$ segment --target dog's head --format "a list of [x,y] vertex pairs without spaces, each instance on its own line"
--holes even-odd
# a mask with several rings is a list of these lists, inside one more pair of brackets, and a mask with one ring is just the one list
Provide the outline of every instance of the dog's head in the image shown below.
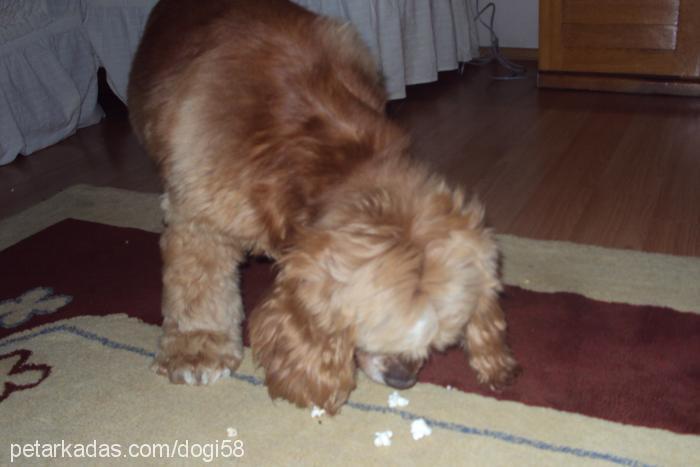
[[251,315],[250,332],[254,356],[266,373],[266,382],[271,397],[282,397],[301,406],[317,405],[332,414],[337,412],[355,386],[355,373],[357,365],[374,381],[403,389],[415,384],[418,372],[432,349],[441,350],[463,337],[469,316],[484,293],[498,288],[496,277],[496,248],[488,231],[482,228],[483,210],[478,202],[464,203],[461,192],[451,192],[441,184],[429,194],[397,195],[398,191],[380,189],[362,190],[358,196],[336,202],[280,261],[281,268],[271,294]]

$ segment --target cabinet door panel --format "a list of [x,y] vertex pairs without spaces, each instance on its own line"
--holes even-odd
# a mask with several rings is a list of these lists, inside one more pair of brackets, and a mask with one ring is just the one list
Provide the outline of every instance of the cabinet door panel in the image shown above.
[[562,22],[567,23],[596,24],[634,24],[677,25],[680,1],[681,0],[569,0],[564,3]]
[[604,49],[675,50],[677,45],[677,27],[669,25],[631,25],[585,24],[563,23],[562,28],[562,47],[569,48]]
[[696,0],[562,0],[540,0],[540,70],[633,74],[695,78],[700,77],[700,1]]

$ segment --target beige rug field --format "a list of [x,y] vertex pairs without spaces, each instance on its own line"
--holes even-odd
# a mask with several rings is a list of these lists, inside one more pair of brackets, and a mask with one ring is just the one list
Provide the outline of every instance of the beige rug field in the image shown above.
[[[160,330],[123,314],[104,317],[85,316],[38,327],[0,340],[0,355],[26,348],[32,357],[0,360],[0,373],[12,384],[27,383],[13,378],[13,368],[24,368],[24,373],[41,372],[41,364],[52,367],[51,377],[31,391],[17,391],[0,403],[0,465],[22,465],[198,465],[202,464],[279,465],[475,466],[554,465],[700,465],[700,437],[614,423],[593,418],[465,393],[423,383],[401,393],[411,402],[403,408],[388,408],[387,401],[391,389],[371,383],[360,374],[358,387],[339,416],[312,418],[310,410],[298,409],[282,401],[271,402],[258,372],[247,354],[236,376],[206,388],[173,385],[148,370]],[[697,312],[700,302],[700,260],[499,236],[504,256],[504,282],[537,291],[570,291],[600,300],[669,306],[680,311]],[[161,227],[157,195],[78,185],[12,218],[0,221],[0,250],[67,217],[158,232]],[[422,417],[432,429],[432,435],[415,441],[411,436],[411,421]],[[375,447],[375,432],[393,431],[391,446]]]

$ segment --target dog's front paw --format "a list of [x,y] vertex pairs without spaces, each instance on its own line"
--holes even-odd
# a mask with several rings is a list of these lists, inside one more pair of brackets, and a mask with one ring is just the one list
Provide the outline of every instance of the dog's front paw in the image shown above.
[[506,387],[510,386],[520,374],[522,370],[516,361],[507,353],[499,355],[489,355],[473,359],[471,363],[477,371],[477,378],[480,383],[489,387],[492,391],[499,392],[503,391]]
[[207,385],[212,384],[222,378],[228,378],[237,366],[237,363],[232,365],[233,369],[228,366],[207,367],[200,364],[191,364],[171,359],[164,361],[161,357],[157,357],[152,366],[157,373],[168,377],[171,382],[177,384],[200,385]]
[[223,334],[203,331],[165,334],[161,339],[161,349],[151,366],[158,374],[167,376],[173,384],[206,385],[212,384],[222,378],[229,377],[238,367],[242,358],[242,346],[237,344],[229,337]]

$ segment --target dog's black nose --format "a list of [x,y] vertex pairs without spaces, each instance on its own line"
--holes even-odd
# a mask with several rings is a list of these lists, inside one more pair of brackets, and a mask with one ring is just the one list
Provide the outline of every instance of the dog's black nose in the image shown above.
[[384,382],[389,386],[398,389],[406,389],[411,387],[417,382],[416,373],[419,366],[408,364],[398,359],[393,359],[383,373]]
[[398,389],[407,389],[411,387],[416,384],[416,378],[412,377],[406,379],[393,377],[387,374],[384,374],[384,380],[387,385],[393,388]]

